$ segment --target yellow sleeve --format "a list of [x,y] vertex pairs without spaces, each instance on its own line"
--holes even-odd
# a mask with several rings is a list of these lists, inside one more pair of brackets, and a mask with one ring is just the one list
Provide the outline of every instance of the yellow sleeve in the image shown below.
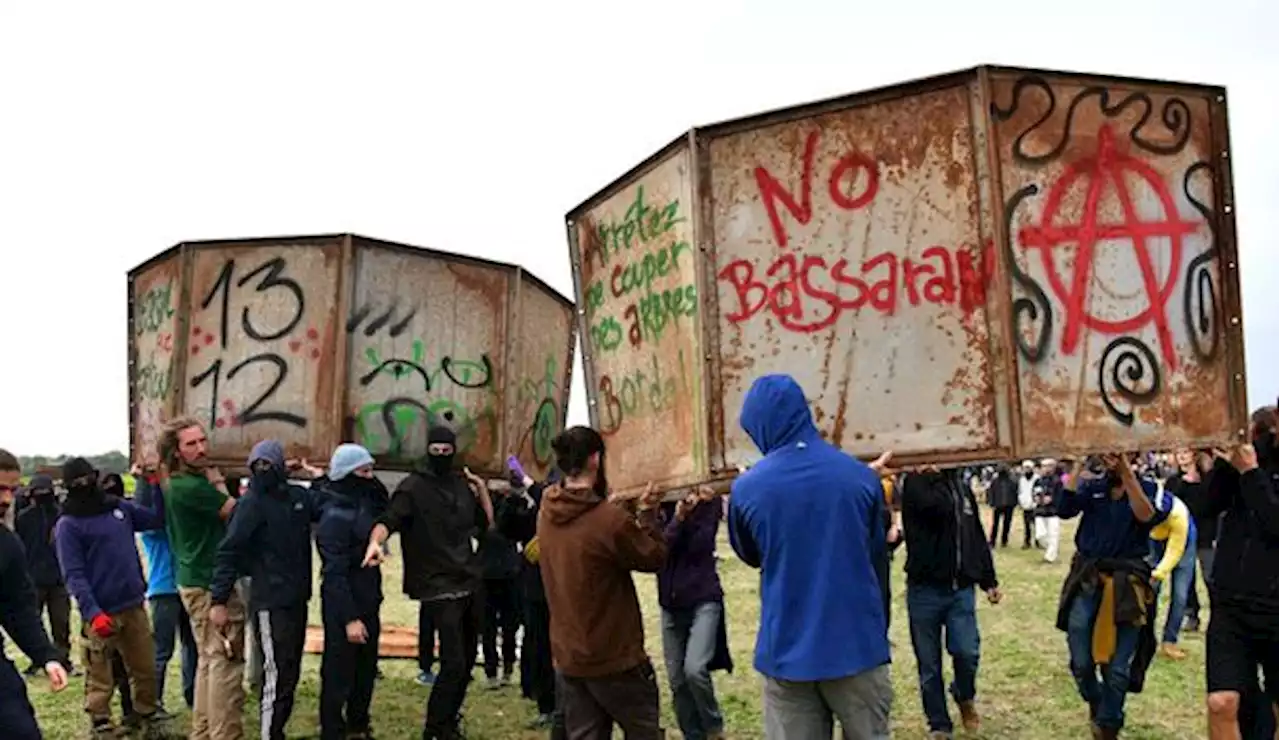
[[1188,512],[1184,505],[1175,505],[1166,522],[1170,530],[1166,542],[1166,547],[1162,558],[1152,574],[1153,578],[1160,581],[1166,580],[1173,569],[1181,559],[1185,551],[1189,531]]

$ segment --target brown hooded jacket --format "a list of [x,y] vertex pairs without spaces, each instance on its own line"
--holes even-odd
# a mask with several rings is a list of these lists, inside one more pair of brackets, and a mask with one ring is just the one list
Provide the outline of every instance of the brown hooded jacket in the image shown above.
[[617,674],[647,663],[642,617],[631,572],[657,573],[664,565],[667,553],[665,540],[653,510],[635,516],[619,504],[603,501],[593,490],[555,486],[545,491],[538,522],[539,558],[551,620],[551,648],[554,665],[564,675],[575,678],[594,678]]

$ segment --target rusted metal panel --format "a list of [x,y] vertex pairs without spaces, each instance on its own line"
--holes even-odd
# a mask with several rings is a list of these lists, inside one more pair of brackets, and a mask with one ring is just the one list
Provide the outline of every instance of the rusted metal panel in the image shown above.
[[691,155],[686,141],[680,140],[659,156],[568,216],[568,225],[579,307],[579,327],[584,349],[584,366],[594,425],[607,436],[611,452],[607,460],[610,484],[618,492],[632,491],[651,481],[668,489],[704,479],[708,472],[698,310],[699,298],[694,242],[694,208]]
[[186,308],[184,413],[205,421],[211,442],[211,457],[220,462],[242,465],[253,443],[265,438],[277,438],[295,455],[326,460],[339,435],[341,419],[332,403],[335,378],[332,359],[342,345],[341,319],[336,315],[338,278],[341,266],[341,237],[310,238],[186,244],[190,254],[190,289]]
[[551,442],[564,428],[568,407],[568,392],[576,334],[574,305],[520,272],[516,301],[513,311],[513,329],[508,356],[512,368],[507,390],[505,426],[508,452],[517,456],[526,472],[541,480],[553,462]]
[[170,256],[145,266],[129,278],[129,377],[130,381],[131,459],[151,465],[159,463],[156,447],[164,422],[172,417],[176,398],[175,351],[181,308],[181,253],[175,250]]
[[349,412],[354,418],[354,440],[368,447],[384,466],[407,467],[426,453],[428,427],[436,423],[454,428],[462,461],[478,470],[493,473],[502,470],[501,428],[506,347],[506,314],[514,268],[399,248],[389,248],[357,238],[354,292],[345,326],[350,355],[347,385]]
[[823,435],[852,454],[869,455],[888,448],[903,458],[989,456],[999,445],[987,299],[993,251],[983,242],[968,85],[961,83],[938,89],[891,96],[810,117],[773,122],[712,137],[709,143],[710,239],[714,242],[719,308],[719,400],[723,405],[725,462],[732,467],[758,459],[759,452],[736,421],[744,395],[754,380],[767,373],[790,373],[804,387]]
[[1224,127],[1214,135],[1220,89],[1003,69],[992,75],[990,116],[996,144],[1007,262],[1011,271],[1011,323],[1016,344],[1017,399],[1022,419],[1018,448],[1025,454],[1108,448],[1145,449],[1226,441],[1243,425],[1243,404],[1234,398],[1243,386],[1240,333],[1227,330],[1229,321],[1239,321],[1232,232],[1224,228],[1223,188],[1229,188]]

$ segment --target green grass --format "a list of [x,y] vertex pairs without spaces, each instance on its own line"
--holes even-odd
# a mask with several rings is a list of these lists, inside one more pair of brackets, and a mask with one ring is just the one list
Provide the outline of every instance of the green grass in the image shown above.
[[[1057,565],[1041,563],[1039,550],[1021,551],[1021,522],[1014,522],[1014,546],[997,551],[997,567],[1005,597],[997,607],[982,600],[979,607],[982,647],[978,700],[985,724],[978,738],[1030,740],[1087,737],[1086,712],[1069,677],[1064,635],[1053,627],[1058,591],[1073,549],[1074,522],[1064,522],[1062,557]],[[731,646],[737,666],[734,674],[714,674],[731,739],[763,738],[759,677],[750,667],[759,613],[757,574],[737,561],[724,541],[720,573],[725,586]],[[1127,738],[1192,738],[1204,736],[1203,639],[1195,634],[1181,640],[1190,657],[1179,664],[1158,658],[1149,672],[1146,690],[1127,701]],[[427,689],[412,682],[417,670],[414,661],[390,660],[381,663],[386,678],[378,683],[373,708],[376,735],[383,740],[419,737]],[[903,551],[899,551],[893,572],[894,596],[891,638],[895,644],[893,721],[895,738],[926,737],[907,627],[903,591]],[[497,740],[546,737],[523,729],[534,716],[533,706],[520,698],[518,687],[489,692],[477,681],[469,695],[465,710],[470,737]],[[65,693],[51,695],[43,678],[30,682],[32,699],[46,737],[54,739],[81,737],[87,725],[81,708],[83,680],[75,677]],[[319,658],[307,656],[289,736],[308,737],[318,734]],[[417,606],[399,593],[401,559],[398,546],[392,546],[396,554],[384,568],[388,595],[382,614],[385,623],[416,626]],[[646,613],[647,649],[662,675],[660,637],[653,577],[637,576],[637,584]],[[175,657],[165,704],[172,709],[182,707]],[[679,738],[663,676],[662,711],[669,736]],[[245,713],[250,737],[256,738],[256,702],[252,696]],[[312,600],[312,623],[319,623],[319,596]],[[19,668],[26,666],[25,658],[17,657]]]

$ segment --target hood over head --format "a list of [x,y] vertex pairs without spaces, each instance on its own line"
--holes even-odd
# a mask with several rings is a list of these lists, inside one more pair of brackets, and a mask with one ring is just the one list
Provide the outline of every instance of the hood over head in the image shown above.
[[35,498],[39,498],[43,496],[52,496],[55,492],[55,487],[51,476],[40,474],[32,477],[26,487],[28,494]]
[[278,440],[268,439],[257,442],[251,450],[247,463],[251,470],[254,463],[260,460],[266,460],[274,466],[282,470],[286,467],[284,448]]
[[338,446],[334,451],[331,457],[328,473],[330,480],[336,481],[342,479],[358,469],[368,465],[374,465],[374,460],[370,452],[364,447],[357,444],[345,443]]
[[[250,490],[255,493],[277,488],[288,481],[285,456],[283,445],[277,440],[270,439],[261,441],[254,445],[248,458],[248,465],[250,469]],[[266,471],[261,471],[254,470],[254,464],[260,461],[267,461],[271,467]]]
[[753,383],[744,400],[740,417],[741,426],[764,455],[794,443],[811,441],[819,437],[808,403],[800,386],[791,375],[773,374],[760,377]]
[[541,501],[541,511],[551,523],[564,526],[601,504],[605,500],[596,493],[594,489],[584,488],[567,488],[559,484],[553,484],[544,490]]

